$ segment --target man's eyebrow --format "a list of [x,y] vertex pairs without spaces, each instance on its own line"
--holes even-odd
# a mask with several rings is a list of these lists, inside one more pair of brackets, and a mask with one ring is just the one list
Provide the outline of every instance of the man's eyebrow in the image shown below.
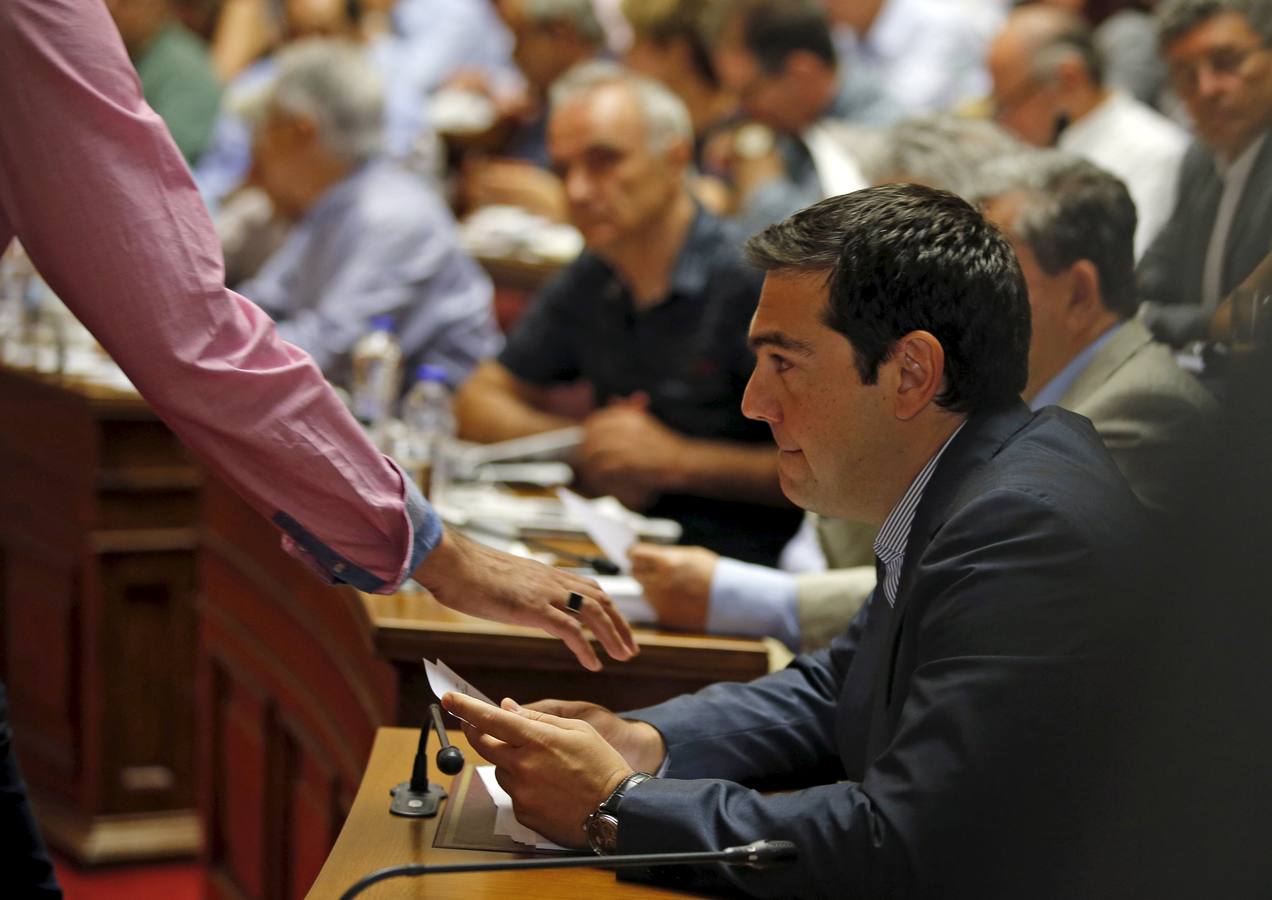
[[795,339],[781,331],[770,331],[759,333],[751,336],[748,342],[753,352],[765,347],[775,347],[798,355],[807,357],[813,355],[813,346],[811,342]]

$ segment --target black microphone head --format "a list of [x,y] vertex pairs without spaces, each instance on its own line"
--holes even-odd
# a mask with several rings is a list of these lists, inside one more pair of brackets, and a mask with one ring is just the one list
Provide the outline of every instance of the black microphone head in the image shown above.
[[441,772],[448,775],[454,775],[460,772],[465,764],[465,760],[461,751],[456,746],[447,746],[439,750],[436,756],[436,765]]
[[793,842],[782,840],[760,840],[747,845],[728,848],[723,852],[728,855],[724,861],[731,865],[742,865],[755,869],[760,869],[792,863],[798,858],[798,848]]

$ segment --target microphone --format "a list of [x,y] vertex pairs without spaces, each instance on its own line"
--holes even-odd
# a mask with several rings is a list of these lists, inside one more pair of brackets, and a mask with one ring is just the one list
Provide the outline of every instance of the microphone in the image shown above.
[[486,863],[438,865],[412,864],[385,868],[366,875],[342,894],[340,900],[349,900],[372,885],[394,877],[415,877],[430,874],[447,874],[527,869],[580,868],[622,868],[644,866],[669,866],[714,863],[758,869],[763,869],[787,865],[797,860],[799,851],[794,843],[780,840],[763,841],[712,851],[598,856],[594,854],[581,856],[503,861]]
[[430,725],[437,734],[441,745],[436,758],[437,767],[445,774],[455,775],[463,768],[464,760],[462,752],[451,744],[447,737],[438,704],[429,704],[430,720],[421,729],[410,780],[400,783],[390,791],[392,799],[390,809],[391,814],[407,817],[432,817],[437,814],[441,801],[447,797],[447,792],[439,785],[431,785],[428,780],[427,745]]

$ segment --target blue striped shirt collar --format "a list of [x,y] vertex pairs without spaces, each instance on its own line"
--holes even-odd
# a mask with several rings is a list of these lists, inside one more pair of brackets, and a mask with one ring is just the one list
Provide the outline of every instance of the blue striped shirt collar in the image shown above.
[[963,421],[919,472],[901,499],[888,515],[875,539],[873,547],[877,557],[884,567],[883,593],[889,605],[894,607],[899,584],[900,574],[910,532],[917,507],[941,457],[950,443],[967,422]]

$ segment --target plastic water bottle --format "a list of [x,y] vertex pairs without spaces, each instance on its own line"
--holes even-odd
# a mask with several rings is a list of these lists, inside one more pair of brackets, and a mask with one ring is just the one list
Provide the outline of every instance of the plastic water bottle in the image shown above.
[[402,419],[407,430],[409,451],[403,465],[416,474],[420,487],[429,498],[436,502],[444,490],[448,480],[446,461],[447,451],[456,434],[456,424],[451,393],[447,383],[446,370],[430,365],[421,365],[416,372],[416,381],[407,393],[402,403]]
[[350,390],[354,416],[373,429],[384,424],[394,408],[401,386],[402,352],[395,334],[393,318],[389,316],[376,316],[371,321],[369,331],[356,341],[351,356],[352,376]]

